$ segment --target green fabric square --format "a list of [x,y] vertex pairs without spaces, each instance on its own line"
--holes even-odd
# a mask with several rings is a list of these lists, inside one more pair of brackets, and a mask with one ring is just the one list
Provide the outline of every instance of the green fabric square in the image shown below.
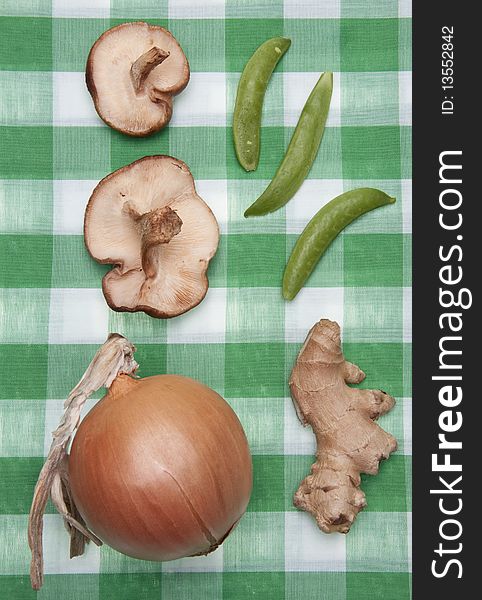
[[283,58],[283,70],[288,71],[298,71],[302,72],[319,71],[340,71],[340,21],[336,19],[285,19],[283,26],[284,36],[292,39],[292,44],[289,50]]
[[5,179],[52,179],[53,148],[52,127],[29,126],[31,127],[0,127],[0,137],[2,141],[2,151],[0,155],[0,178]]
[[[50,122],[52,117],[52,79],[43,72],[28,71],[4,71],[0,79],[0,97],[2,101],[0,105],[0,125],[31,126]],[[24,92],[29,89],[29,93]]]
[[398,72],[349,72],[340,74],[341,100],[341,107],[342,125],[347,126],[394,125],[399,123],[399,97]]
[[244,571],[271,572],[282,571],[284,567],[284,513],[257,512],[247,512],[239,522],[236,528],[223,544],[224,554],[224,571]]
[[137,351],[135,357],[140,366],[136,374],[141,377],[145,377],[167,373],[175,373],[175,371],[167,370],[167,347],[163,344],[151,344],[136,344]]
[[403,371],[404,367],[404,355],[403,357],[404,344],[374,343],[344,343],[343,346],[345,356],[347,360],[356,364],[367,374],[366,379],[358,387],[369,389],[379,389],[388,393],[396,398],[404,396],[403,383],[404,375]]
[[162,600],[198,600],[202,599],[215,600],[221,600],[227,596],[223,592],[223,573],[181,573],[163,573],[162,578]]
[[250,501],[247,510],[253,512],[282,512],[284,509],[284,456],[255,456],[252,457],[253,467],[253,489]]
[[46,574],[44,584],[40,591],[36,593],[37,600],[55,600],[63,598],[70,600],[98,600],[99,596],[99,577],[97,574],[84,573],[80,574]]
[[285,597],[285,578],[284,573],[280,572],[262,573],[255,572],[251,573],[225,573],[223,576],[223,597],[230,600],[246,600],[247,598],[255,600],[279,600]]
[[50,18],[35,17],[0,17],[0,69],[8,71],[50,71],[52,67],[52,22]]
[[40,234],[51,233],[52,227],[53,185],[51,180],[6,180],[0,179],[0,232],[20,235],[25,233],[30,234],[36,233]]
[[344,248],[344,263],[345,285],[350,286],[378,287],[399,286],[403,285],[403,252],[404,238],[403,234],[372,234],[368,235],[352,234],[345,234],[343,238]]
[[0,287],[22,287],[26,288],[49,287],[51,283],[52,237],[44,235],[19,236],[15,235],[0,235]]
[[341,71],[396,71],[398,67],[398,19],[378,19],[341,19],[340,26]]
[[283,0],[225,0],[225,16],[230,19],[235,18],[259,18],[264,19],[269,15],[269,19],[278,18],[283,18]]
[[223,127],[170,127],[169,132],[169,154],[184,161],[189,167],[195,179],[224,179],[226,175],[225,161],[226,131]]
[[268,234],[263,234],[242,235],[234,234],[228,236],[227,245],[228,287],[280,287],[285,264],[286,244],[284,235]]
[[1,404],[1,415],[0,456],[21,457],[42,456],[44,451],[44,426],[45,404],[44,400],[12,400],[2,399]]
[[102,284],[102,278],[107,271],[111,268],[109,265],[102,265],[96,262],[88,253],[84,244],[83,236],[65,235],[61,235],[53,237],[52,278],[52,287],[59,288],[100,288]]
[[227,397],[283,397],[285,392],[284,343],[245,344],[226,344],[225,351],[225,393]]
[[[33,397],[40,397],[56,399],[65,399],[80,380],[86,369],[92,360],[95,354],[98,349],[98,345],[90,344],[51,344],[44,347],[48,356],[48,370],[47,393],[39,394]],[[93,397],[100,398],[105,394],[105,390],[101,389],[93,394]]]
[[354,571],[365,572],[399,572],[406,573],[409,569],[408,534],[409,529],[408,514],[399,512],[370,512],[364,511],[350,530],[350,535],[346,536],[346,572]]
[[167,20],[169,0],[110,0],[110,12],[111,18],[136,21],[150,19],[158,19]]
[[372,600],[376,599],[391,600],[410,600],[411,596],[409,576],[409,573],[362,573],[348,572],[346,575],[346,600]]
[[[407,511],[406,491],[406,474],[405,463],[411,459],[400,454],[394,454],[387,460],[381,462],[379,472],[377,476],[362,475],[362,479],[361,488],[366,495],[367,501],[366,511],[379,512],[403,512]],[[383,428],[387,427],[383,421],[379,423]]]
[[403,287],[386,287],[382,288],[370,287],[347,287],[344,291],[344,311],[343,338],[345,342],[368,342],[372,341],[385,342],[402,342],[403,328]]
[[39,473],[44,461],[43,457],[0,457],[0,472],[2,475],[2,486],[0,489],[0,514],[6,515],[21,514],[28,514],[32,500],[33,492]]
[[341,7],[340,16],[343,18],[348,18],[371,19],[375,17],[378,18],[397,18],[398,14],[399,4],[398,0],[373,0],[369,3],[362,2],[359,0],[342,0],[340,5]]
[[311,467],[316,460],[314,456],[308,455],[286,455],[284,458],[284,486],[285,490],[284,495],[284,511],[294,511],[299,510],[293,506],[293,497],[303,479],[310,474]]
[[11,341],[18,343],[48,343],[49,306],[50,300],[50,289],[32,289],[20,288],[4,289],[0,288],[0,343],[7,343]]
[[168,28],[177,39],[189,61],[191,72],[225,72],[225,58],[224,48],[225,44],[224,35],[224,22],[220,19],[170,19],[168,23]]
[[56,179],[101,179],[111,172],[110,155],[110,129],[106,127],[56,127],[53,134],[54,158],[54,173]]
[[100,35],[110,27],[110,23],[108,19],[96,18],[56,18],[51,20],[52,26],[53,70],[58,71],[68,71],[84,72],[89,52],[91,48]]
[[221,344],[204,344],[171,344],[167,346],[167,366],[164,372],[183,375],[198,380],[212,388],[223,396],[224,388],[224,346]]
[[228,288],[226,323],[226,342],[284,342],[284,313],[285,303],[278,288]]
[[258,455],[283,454],[284,444],[284,404],[283,399],[277,398],[229,398],[228,402],[236,413],[245,431],[252,455]]
[[[270,7],[270,14],[268,19],[266,13],[262,19],[243,19],[235,18],[225,20],[225,42],[226,64],[226,71],[231,72],[242,72],[246,63],[258,47],[265,41],[270,38],[283,35],[283,20],[279,18],[272,18]],[[277,68],[282,69],[282,64]]]
[[126,573],[121,575],[105,574],[101,572],[97,577],[98,581],[99,600],[131,600],[134,598],[137,600],[157,600],[161,598],[161,589],[162,577],[161,573]]
[[[344,249],[343,235],[340,235],[332,242],[321,258],[308,279],[305,283],[305,287],[336,287],[343,286],[344,277],[343,262],[343,255]],[[299,236],[295,234],[286,235],[286,261],[287,261]]]
[[350,179],[401,179],[400,141],[400,128],[396,126],[388,126],[370,127],[342,127],[341,132],[343,163],[343,177]]
[[0,575],[0,588],[8,600],[33,600],[40,599],[40,595],[36,591],[32,589],[29,575]]
[[346,600],[346,596],[345,573],[329,572],[318,572],[314,573],[306,572],[287,572],[285,575],[285,600],[297,600],[304,599],[309,600]]
[[[261,129],[261,150],[259,163],[256,171],[247,173],[241,166],[236,158],[231,127],[226,131],[226,161],[227,175],[228,179],[243,180],[262,179],[267,180],[265,187],[273,177],[283,157],[288,140],[285,141],[284,130],[282,127],[269,127],[263,126]],[[251,203],[255,201],[257,197],[253,197],[250,202]]]
[[164,154],[170,154],[169,147],[169,133],[170,129],[166,128],[152,135],[142,138],[132,137],[113,130],[110,131],[110,150],[111,170],[115,170],[125,166],[145,156]]
[[43,345],[5,344],[0,346],[0,380],[2,384],[0,388],[0,399],[46,399],[48,346]]
[[227,181],[227,192],[229,220],[229,234],[246,234],[250,236],[254,234],[267,233],[285,234],[286,229],[285,216],[286,213],[284,208],[269,214],[265,215],[261,218],[253,218],[245,219],[244,212],[262,193],[270,181],[265,180],[251,179],[237,179]]

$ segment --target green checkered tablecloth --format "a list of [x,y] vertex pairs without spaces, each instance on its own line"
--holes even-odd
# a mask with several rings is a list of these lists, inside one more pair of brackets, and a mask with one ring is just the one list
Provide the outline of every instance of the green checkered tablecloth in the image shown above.
[[[90,546],[84,557],[68,560],[68,536],[53,509],[45,516],[45,583],[38,600],[248,600],[404,600],[410,597],[411,493],[411,256],[411,0],[1,0],[0,9],[0,371],[0,599],[9,600],[36,598],[28,580],[29,558],[25,529],[32,491],[65,398],[110,330],[123,333],[137,345],[141,376],[160,373],[180,373],[200,379],[222,394],[237,412],[247,432],[253,454],[254,488],[248,511],[233,534],[214,554],[161,564],[133,560],[104,547]],[[143,155],[169,153],[190,165],[199,192],[216,214],[223,236],[209,272],[211,288],[201,305],[184,316],[167,321],[109,311],[101,292],[101,278],[107,269],[90,260],[82,241],[83,208],[99,178]],[[321,317],[336,319],[343,327],[345,356],[369,373],[364,385],[387,390],[397,398],[397,406],[381,423],[399,439],[399,451],[381,466],[380,476],[363,478],[369,504],[347,536],[321,533],[310,516],[293,508],[291,496],[313,461],[314,436],[298,424],[286,384],[296,354],[310,326]],[[168,128],[145,139],[131,139],[107,128],[97,117],[84,84],[84,66],[90,46],[105,29],[127,20],[145,20],[168,27],[178,39],[190,61],[193,76],[188,87],[175,101],[174,117]],[[286,208],[268,217],[246,220],[242,213],[272,178],[309,92],[322,70],[334,70],[334,92],[325,137],[308,179]],[[302,292],[292,304],[282,301],[280,286],[285,259],[308,219],[333,196],[358,186],[376,186],[397,197],[397,203],[362,217],[337,238]],[[230,129],[236,86],[244,63],[261,41],[282,34],[293,42],[272,78],[264,107],[261,162],[257,171],[247,175],[236,162]]]

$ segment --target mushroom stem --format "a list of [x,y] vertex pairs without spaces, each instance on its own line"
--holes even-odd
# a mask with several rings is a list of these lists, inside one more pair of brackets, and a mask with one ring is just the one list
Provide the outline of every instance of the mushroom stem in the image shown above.
[[141,92],[145,81],[151,71],[169,57],[170,53],[155,46],[143,54],[132,64],[130,72],[133,86],[136,92]]
[[180,231],[183,223],[177,213],[168,206],[161,207],[141,215],[133,208],[129,202],[124,203],[124,210],[133,220],[139,224],[141,239],[141,255],[142,267],[147,277],[153,277],[156,273],[158,269],[158,262],[156,249],[159,245],[169,243],[173,237],[177,235]]

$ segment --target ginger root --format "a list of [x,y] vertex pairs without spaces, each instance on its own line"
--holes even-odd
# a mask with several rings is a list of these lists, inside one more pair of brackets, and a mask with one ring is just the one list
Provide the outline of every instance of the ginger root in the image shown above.
[[348,532],[357,515],[366,505],[365,495],[359,486],[361,482],[360,473],[377,475],[380,461],[387,458],[397,447],[396,439],[373,421],[394,407],[395,400],[383,391],[352,388],[346,385],[360,383],[366,375],[355,365],[345,360],[341,349],[340,328],[337,323],[327,320],[320,320],[310,331],[299,354],[292,372],[289,384],[293,400],[299,419],[304,426],[311,425],[317,441],[316,462],[312,465],[311,472],[302,482],[294,496],[294,505],[314,515],[320,529],[325,532]]

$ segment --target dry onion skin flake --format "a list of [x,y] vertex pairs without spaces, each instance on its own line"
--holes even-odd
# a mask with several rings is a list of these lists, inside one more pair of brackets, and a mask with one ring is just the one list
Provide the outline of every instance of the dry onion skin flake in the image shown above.
[[[49,497],[62,517],[71,538],[70,557],[81,555],[87,542],[106,543],[123,554],[145,560],[166,561],[194,555],[205,555],[216,549],[232,531],[246,510],[252,489],[252,463],[247,439],[238,418],[227,402],[210,388],[195,380],[178,375],[159,375],[143,378],[133,377],[138,366],[134,358],[135,347],[121,335],[112,333],[99,350],[79,383],[72,391],[65,403],[65,410],[58,428],[53,433],[52,445],[36,485],[28,525],[28,537],[32,555],[30,575],[33,589],[40,589],[43,582],[43,563],[42,540],[43,516]],[[88,397],[104,385],[108,391],[79,424],[81,410]]]

